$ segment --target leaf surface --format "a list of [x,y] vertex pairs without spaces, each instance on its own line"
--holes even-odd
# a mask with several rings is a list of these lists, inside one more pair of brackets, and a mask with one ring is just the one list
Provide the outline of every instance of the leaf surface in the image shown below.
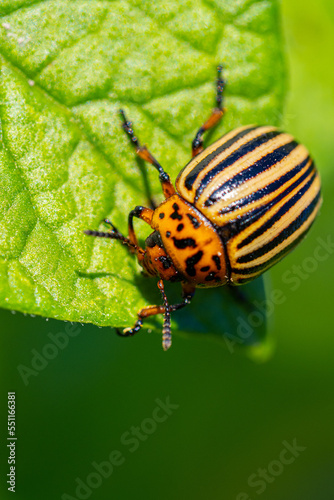
[[[99,222],[108,216],[123,232],[127,233],[127,212],[136,205],[146,204],[150,192],[161,199],[157,172],[137,159],[121,128],[117,110],[122,106],[131,119],[142,143],[146,143],[174,181],[179,171],[190,160],[190,145],[196,131],[206,118],[214,104],[214,80],[217,63],[224,62],[227,81],[225,100],[228,111],[223,121],[209,137],[208,144],[232,128],[250,123],[279,125],[284,97],[283,61],[278,7],[275,0],[257,2],[246,0],[167,1],[154,3],[149,0],[140,1],[2,0],[0,4],[1,110],[2,133],[0,159],[0,303],[2,307],[70,321],[90,322],[103,326],[127,326],[133,323],[139,308],[161,300],[153,281],[143,278],[134,259],[119,242],[86,237],[82,232],[86,229],[105,229]],[[174,330],[222,336],[223,332],[238,336],[240,318],[249,323],[250,311],[227,290],[198,291],[194,306],[174,315]],[[261,279],[243,287],[243,293],[251,300],[264,300],[264,287]],[[245,343],[252,343],[265,335],[264,318],[260,325],[253,327]],[[141,241],[149,234],[150,229],[139,221],[136,226]],[[150,326],[160,329],[158,322],[154,320]]]

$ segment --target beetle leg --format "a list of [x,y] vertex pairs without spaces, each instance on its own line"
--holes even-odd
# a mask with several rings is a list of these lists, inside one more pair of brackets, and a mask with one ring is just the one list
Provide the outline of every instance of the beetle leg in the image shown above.
[[150,152],[144,144],[144,146],[140,145],[139,141],[135,135],[132,126],[132,122],[128,121],[123,110],[120,110],[123,122],[122,126],[124,130],[129,137],[136,150],[137,155],[145,161],[149,162],[151,164],[158,170],[159,174],[159,178],[165,198],[168,198],[174,194],[175,194],[175,190],[170,180],[169,175],[165,172],[163,168],[153,156]]
[[168,350],[171,346],[172,342],[171,325],[170,308],[164,288],[164,285],[163,280],[159,280],[158,283],[158,287],[161,292],[163,298],[165,311],[164,312],[164,317],[162,333],[162,346],[164,351]]
[[224,113],[225,109],[223,106],[223,91],[226,83],[221,76],[222,70],[223,68],[221,64],[217,69],[218,74],[217,83],[216,103],[216,107],[212,110],[212,114],[208,119],[199,129],[192,143],[192,158],[202,151],[203,151],[203,134],[208,130],[214,127],[221,119]]
[[136,217],[142,220],[147,223],[151,226],[152,217],[153,217],[154,210],[140,206],[135,207],[135,209],[131,210],[128,217],[128,226],[129,240],[131,244],[129,247],[132,253],[137,253],[139,264],[144,257],[145,251],[139,252],[135,248],[139,248],[138,241],[134,230],[133,223],[133,218]]
[[[164,327],[170,336],[170,316],[169,307],[166,296],[164,290],[163,281],[159,279],[158,286],[162,293],[164,300],[164,305],[154,305],[145,307],[138,312],[138,319],[133,327],[134,328],[125,328],[122,333],[117,329],[116,330],[117,334],[121,336],[132,336],[140,331],[141,327],[142,329],[143,319],[148,317],[159,314],[165,314],[164,323]],[[166,305],[167,307],[167,315],[166,312]]]
[[133,328],[125,328],[122,333],[117,328],[116,331],[119,336],[132,336],[140,331],[144,319],[150,316],[160,314],[164,314],[164,318],[162,334],[162,344],[164,351],[168,350],[171,346],[172,341],[171,336],[171,322],[170,313],[176,310],[178,310],[190,304],[195,292],[195,287],[187,284],[182,284],[182,290],[183,288],[182,296],[183,300],[179,303],[171,305],[168,304],[167,296],[166,296],[164,288],[163,280],[159,280],[158,285],[163,297],[164,305],[156,306],[158,305],[149,306],[142,309],[138,312],[138,319]]
[[184,307],[190,303],[195,293],[195,288],[194,286],[187,283],[182,283],[182,302],[178,303],[179,304],[174,304],[170,306],[170,310],[173,311],[178,310]]

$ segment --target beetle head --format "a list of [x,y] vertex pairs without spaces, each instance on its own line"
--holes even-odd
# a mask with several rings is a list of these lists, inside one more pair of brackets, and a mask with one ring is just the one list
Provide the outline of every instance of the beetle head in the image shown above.
[[147,238],[145,242],[145,254],[141,263],[142,266],[148,275],[153,276],[159,276],[162,280],[181,281],[182,278],[170,258],[167,254],[163,246],[160,234],[158,231],[153,231]]

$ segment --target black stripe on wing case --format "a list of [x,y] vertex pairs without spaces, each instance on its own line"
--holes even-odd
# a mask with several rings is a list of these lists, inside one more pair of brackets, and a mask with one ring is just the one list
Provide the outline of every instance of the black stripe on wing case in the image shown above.
[[[308,231],[311,227],[310,224],[298,237],[285,247],[279,252],[272,257],[261,264],[246,268],[234,268],[232,271],[233,273],[241,275],[248,275],[256,273],[259,274],[269,267],[270,267],[279,261],[297,245],[305,236]],[[249,278],[252,279],[254,278]]]
[[[287,246],[283,248],[280,252],[276,253],[271,259],[266,260],[263,264],[259,264],[256,266],[248,267],[244,269],[235,268],[231,270],[235,274],[240,274],[244,276],[255,273],[260,275],[263,272],[269,267],[273,266],[277,262],[279,261],[296,246],[297,246],[299,242],[303,239],[305,235],[311,226],[308,226],[300,235]],[[237,279],[238,283],[245,283],[251,280],[256,276],[251,276],[253,277],[242,279]]]
[[[252,192],[248,195],[233,202],[219,211],[219,215],[224,215],[228,213],[232,212],[245,206],[255,202],[274,192],[286,183],[290,181],[294,177],[306,166],[310,159],[309,155],[308,157],[295,167],[279,178],[268,184],[264,187],[254,192]],[[306,177],[302,176],[298,179],[306,178],[313,169],[314,167],[313,162],[308,169]]]
[[219,163],[208,172],[201,181],[200,186],[196,189],[195,201],[197,201],[201,194],[214,178],[215,176],[228,167],[232,165],[241,158],[267,142],[281,134],[281,131],[274,130],[276,131],[267,132],[251,140],[240,145],[238,149],[232,153],[226,158]]
[[309,176],[313,169],[312,164],[303,175],[281,193],[267,203],[260,206],[249,211],[232,222],[225,225],[217,228],[219,233],[225,235],[224,237],[228,239],[239,233],[245,229],[259,220],[269,210],[278,203],[289,194],[301,183]]
[[216,156],[224,151],[230,147],[241,138],[257,128],[259,127],[248,127],[247,129],[243,130],[233,137],[219,147],[208,155],[195,166],[187,175],[184,181],[184,185],[186,189],[191,190],[194,183],[199,174]]
[[224,195],[238,188],[243,183],[253,178],[281,161],[293,151],[298,145],[297,141],[292,141],[276,149],[273,152],[266,155],[249,167],[236,175],[217,188],[204,203],[205,207],[210,207],[222,199]]
[[[302,197],[308,190],[316,177],[316,173],[314,173],[310,180],[305,184],[301,190],[300,190],[290,199],[268,220],[266,222],[238,244],[237,248],[239,249],[242,248],[253,241],[267,231],[271,227],[291,209]],[[281,193],[280,197],[283,198],[288,194],[287,190]],[[298,181],[302,182],[303,179],[299,178]],[[305,174],[301,177],[307,177]]]
[[239,257],[237,261],[239,263],[247,263],[260,257],[272,250],[283,241],[293,234],[294,232],[298,230],[301,225],[309,218],[313,211],[320,198],[320,189],[318,193],[312,201],[302,212],[299,216],[282,231],[274,238],[269,242],[256,250],[246,255]]

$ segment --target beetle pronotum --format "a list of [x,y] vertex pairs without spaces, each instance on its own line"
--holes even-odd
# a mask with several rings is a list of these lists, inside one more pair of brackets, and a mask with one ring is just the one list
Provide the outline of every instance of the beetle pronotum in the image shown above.
[[[138,156],[153,165],[158,171],[165,200],[155,209],[138,206],[128,214],[128,237],[123,236],[109,220],[105,220],[111,227],[111,232],[85,231],[88,235],[121,240],[137,258],[147,275],[159,277],[158,285],[163,298],[163,304],[146,307],[139,311],[137,321],[133,327],[124,329],[120,335],[132,336],[141,329],[144,318],[158,314],[164,314],[162,343],[165,351],[171,346],[170,314],[190,303],[197,287],[215,287],[225,285],[240,285],[254,279],[280,260],[300,242],[309,229],[321,204],[320,181],[314,164],[305,147],[297,143],[291,135],[282,132],[271,126],[244,126],[231,131],[207,148],[203,150],[203,134],[218,123],[224,114],[223,101],[224,81],[222,77],[222,67],[218,66],[216,105],[209,118],[199,129],[192,144],[192,159],[179,173],[174,188],[169,176],[145,146],[141,146],[133,130],[132,126],[121,109],[122,126],[135,148]],[[133,217],[141,219],[150,225],[154,231],[147,237],[144,249],[139,246],[133,226]],[[181,282],[182,289],[182,302],[169,305],[164,288],[164,280]]]

